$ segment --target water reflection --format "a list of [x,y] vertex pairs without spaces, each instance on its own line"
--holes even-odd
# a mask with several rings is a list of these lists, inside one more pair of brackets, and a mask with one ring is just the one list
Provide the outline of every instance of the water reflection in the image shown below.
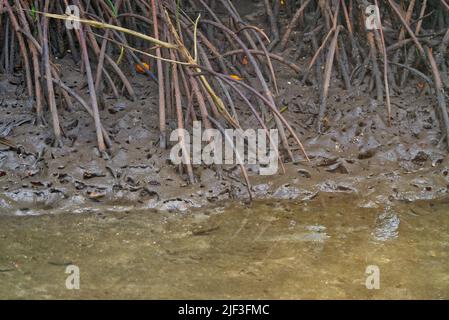
[[[0,298],[121,298],[238,299],[359,298],[449,298],[449,201],[399,204],[387,208],[383,211],[373,208],[356,208],[353,204],[356,200],[346,197],[336,198],[320,196],[310,202],[275,201],[257,202],[250,205],[228,202],[211,209],[202,209],[181,213],[165,213],[152,211],[136,212],[114,208],[100,208],[89,213],[54,214],[35,217],[0,217]],[[81,275],[81,290],[75,292],[65,289],[65,266],[69,262],[79,266]],[[381,290],[367,290],[365,269],[370,265],[378,266],[381,274]]]
[[376,219],[375,228],[372,234],[375,240],[380,241],[386,241],[394,239],[398,237],[399,231],[400,219],[397,213],[393,208],[387,207]]

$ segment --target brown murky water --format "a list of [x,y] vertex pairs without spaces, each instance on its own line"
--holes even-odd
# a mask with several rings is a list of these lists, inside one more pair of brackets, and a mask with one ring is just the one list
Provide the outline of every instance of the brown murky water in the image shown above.
[[[321,196],[310,202],[258,202],[249,206],[237,203],[228,203],[212,209],[203,209],[185,213],[135,212],[111,212],[113,208],[77,214],[52,214],[41,216],[0,216],[0,298],[219,298],[266,298],[270,299],[327,298],[407,298],[427,298],[440,299],[449,298],[449,201],[412,203],[374,209],[355,208],[352,197],[329,198]],[[72,264],[78,266],[80,271],[80,290],[66,289],[66,266]],[[380,289],[368,290],[365,284],[367,277],[366,270],[371,264],[379,268]]]

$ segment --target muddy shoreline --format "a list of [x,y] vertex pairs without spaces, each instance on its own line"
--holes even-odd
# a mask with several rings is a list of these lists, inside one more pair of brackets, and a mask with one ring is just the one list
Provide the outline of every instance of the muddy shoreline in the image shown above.
[[[189,186],[188,180],[169,159],[169,151],[158,148],[158,86],[145,75],[127,76],[139,99],[132,102],[125,98],[118,100],[108,95],[100,104],[103,125],[111,136],[113,144],[107,157],[102,158],[98,151],[93,120],[75,100],[71,109],[62,101],[61,92],[57,90],[58,110],[64,135],[62,148],[54,148],[49,111],[45,113],[48,123],[43,126],[35,126],[33,103],[25,98],[23,75],[14,76],[0,75],[0,138],[6,138],[6,144],[0,140],[0,215],[28,215],[58,212],[83,212],[106,206],[118,211],[127,209],[186,210],[193,207],[207,207],[221,201],[248,201],[248,193],[238,166],[224,166],[221,177],[217,176],[215,167],[195,166],[194,173],[198,183]],[[321,100],[315,80],[301,85],[297,72],[273,60],[280,92],[275,101],[302,141],[311,161],[307,162],[299,150],[295,150],[297,162],[284,164],[286,172],[271,176],[259,176],[257,166],[247,166],[255,199],[291,199],[308,201],[324,194],[340,193],[351,194],[356,200],[354,206],[371,208],[397,201],[411,201],[447,198],[449,185],[449,160],[436,114],[437,103],[430,87],[410,78],[403,92],[391,97],[392,125],[386,126],[387,109],[366,93],[373,90],[366,84],[345,91],[342,80],[332,76],[323,134],[317,134],[317,119]],[[89,101],[88,85],[78,63],[68,57],[58,60],[61,78],[65,85]],[[249,22],[269,28],[262,2],[247,1],[238,6],[242,16]],[[310,58],[305,51],[293,46],[281,55],[288,61],[295,61],[302,70],[306,69]],[[259,125],[241,99],[236,98],[236,110],[247,128],[258,128]],[[168,109],[167,124],[169,131],[176,129],[175,112]],[[246,80],[260,91],[255,78]],[[248,96],[250,101],[258,105],[254,97]],[[291,145],[296,145],[290,136]]]
[[[214,167],[196,166],[194,170],[198,183],[190,186],[169,159],[169,150],[161,150],[158,145],[156,86],[146,76],[137,75],[132,81],[134,86],[140,89],[140,99],[136,101],[108,99],[101,112],[109,114],[102,121],[111,134],[114,144],[108,157],[102,159],[97,151],[92,120],[80,106],[74,103],[74,110],[61,105],[61,120],[65,135],[63,148],[53,148],[49,127],[35,126],[30,103],[20,97],[20,85],[17,79],[2,79],[2,95],[0,107],[4,116],[0,122],[0,130],[13,147],[0,143],[0,214],[29,215],[51,212],[71,212],[88,211],[100,207],[169,210],[186,210],[192,207],[203,207],[230,200],[248,200],[248,194],[238,166],[224,166],[222,177],[217,177]],[[411,83],[407,92],[392,98],[394,121],[390,128],[385,123],[385,110],[359,88],[350,92],[339,88],[333,89],[327,125],[323,134],[317,134],[314,123],[319,103],[312,86],[303,87],[294,79],[294,74],[284,66],[276,65],[279,70],[281,93],[277,102],[288,108],[285,114],[302,140],[311,160],[307,162],[302,156],[296,163],[285,163],[286,172],[271,176],[259,176],[257,166],[247,166],[255,199],[293,199],[306,201],[327,193],[346,193],[354,195],[360,200],[354,206],[375,207],[389,202],[439,199],[447,197],[449,182],[449,163],[435,114],[435,101],[426,91],[420,92],[415,83]],[[87,96],[88,92],[75,64],[69,60],[64,63],[63,81],[70,87]],[[246,120],[248,127],[256,123],[249,115]],[[175,129],[174,120],[168,125]]]

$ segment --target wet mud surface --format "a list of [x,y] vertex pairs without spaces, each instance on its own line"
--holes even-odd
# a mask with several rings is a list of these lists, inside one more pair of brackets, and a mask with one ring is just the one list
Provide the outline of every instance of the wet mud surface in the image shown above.
[[[53,148],[51,126],[35,126],[31,106],[26,100],[18,98],[19,87],[10,79],[3,79],[0,106],[3,116],[0,122],[0,131],[7,142],[0,145],[0,214],[38,214],[50,210],[64,211],[89,209],[101,205],[168,210],[184,210],[190,207],[206,206],[226,199],[248,199],[248,194],[238,166],[223,166],[223,177],[218,177],[214,167],[194,166],[194,173],[199,183],[191,186],[169,158],[170,150],[161,150],[158,146],[157,94],[155,85],[145,76],[138,75],[133,79],[135,87],[140,87],[140,99],[135,101],[108,99],[102,111],[104,126],[109,130],[114,144],[107,158],[101,157],[97,150],[93,121],[76,102],[72,111],[60,105],[61,122],[65,135],[63,148]],[[332,89],[327,126],[321,136],[315,131],[319,102],[312,87],[302,87],[295,78],[295,74],[281,66],[275,65],[280,71],[278,104],[288,108],[284,114],[299,135],[311,160],[307,162],[297,149],[298,162],[285,164],[286,173],[260,177],[258,166],[247,166],[255,197],[259,199],[292,199],[307,200],[326,193],[346,193],[356,195],[361,199],[354,205],[365,207],[376,207],[387,202],[445,198],[448,194],[449,176],[449,161],[444,146],[435,113],[435,99],[425,92],[419,93],[415,84],[410,83],[409,91],[392,98],[394,120],[391,127],[386,126],[386,110],[374,100],[357,90]],[[87,96],[85,84],[71,61],[67,61],[63,66],[68,69],[63,78],[67,85]],[[245,120],[248,128],[256,125],[256,120],[248,116]],[[244,116],[248,112],[242,107],[236,106]],[[169,127],[175,129],[174,120],[169,120]]]
[[[0,143],[0,214],[39,214],[48,211],[73,211],[86,210],[105,205],[120,208],[131,206],[137,209],[183,210],[193,207],[208,206],[218,201],[249,198],[239,166],[223,166],[223,174],[219,178],[213,166],[194,166],[194,173],[198,183],[190,186],[187,179],[169,159],[170,149],[162,150],[158,147],[157,86],[147,76],[137,74],[129,78],[139,97],[134,103],[124,98],[120,100],[107,96],[100,111],[103,124],[114,142],[108,157],[101,157],[96,147],[96,139],[93,121],[81,106],[74,101],[72,110],[61,102],[58,106],[64,136],[62,149],[53,147],[51,122],[44,126],[34,126],[33,105],[25,99],[20,77],[0,76],[0,138],[9,139]],[[260,176],[258,166],[247,166],[256,199],[286,199],[309,200],[321,195],[331,193],[352,194],[359,199],[354,205],[362,207],[377,207],[389,202],[447,198],[449,182],[449,158],[445,149],[436,114],[436,101],[428,87],[410,79],[404,91],[391,97],[393,119],[391,127],[387,126],[387,112],[384,105],[369,96],[365,86],[354,86],[352,90],[345,90],[341,80],[333,77],[330,88],[327,114],[323,134],[318,134],[316,125],[320,100],[315,80],[300,84],[297,73],[273,60],[278,79],[279,95],[276,99],[279,107],[286,110],[283,114],[290,122],[303,143],[311,161],[307,162],[298,149],[295,153],[299,161],[285,164],[286,172],[271,176]],[[77,65],[69,58],[60,61],[62,79],[66,85],[89,101],[87,85]],[[238,6],[242,16],[251,23],[261,25],[265,22],[263,3],[247,1]],[[243,102],[236,98],[236,107],[245,129],[260,127]],[[309,51],[293,46],[282,55],[306,68]],[[168,112],[168,134],[176,128],[175,117]],[[247,96],[256,105],[254,98]]]

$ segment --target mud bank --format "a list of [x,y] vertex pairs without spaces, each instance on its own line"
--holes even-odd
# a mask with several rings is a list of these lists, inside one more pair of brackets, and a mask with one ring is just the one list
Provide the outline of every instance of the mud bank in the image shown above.
[[[113,145],[107,157],[101,157],[96,147],[96,138],[93,120],[75,100],[72,107],[65,105],[58,90],[58,110],[63,134],[63,147],[54,149],[49,111],[46,113],[48,124],[44,126],[35,126],[33,104],[26,99],[22,76],[0,77],[0,214],[27,215],[49,212],[79,212],[107,206],[114,210],[135,209],[179,210],[210,205],[220,201],[234,200],[248,200],[248,192],[242,178],[239,166],[224,166],[219,178],[214,167],[196,166],[194,172],[198,183],[189,186],[187,179],[169,159],[169,151],[158,148],[158,87],[146,76],[137,74],[129,79],[138,96],[138,101],[119,100],[106,96],[100,107],[101,120],[112,139]],[[298,149],[294,151],[299,160],[285,164],[285,173],[272,176],[259,176],[257,166],[247,166],[255,199],[283,199],[310,200],[324,194],[339,193],[351,194],[355,200],[354,206],[365,207],[384,206],[388,202],[438,199],[448,197],[449,175],[449,160],[436,115],[436,100],[428,86],[410,78],[404,91],[391,97],[392,125],[387,127],[387,109],[365,93],[373,90],[366,83],[345,91],[342,80],[332,76],[323,133],[317,134],[317,121],[320,103],[318,80],[299,84],[298,73],[273,60],[280,93],[276,99],[279,108],[286,109],[283,114],[300,138],[311,161],[307,162]],[[67,86],[89,101],[87,84],[78,62],[67,57],[58,61],[61,79]],[[242,1],[238,7],[245,20],[269,29],[263,5],[260,1]],[[288,61],[293,61],[306,71],[311,54],[302,46],[292,46],[281,54]],[[243,102],[236,97],[236,109],[245,128],[260,127]],[[174,110],[168,110],[168,131],[176,128]],[[256,79],[244,79],[256,87]],[[249,96],[255,107],[259,103]]]
[[[72,110],[60,104],[61,125],[64,131],[64,147],[53,148],[51,132],[48,126],[35,127],[31,103],[21,98],[20,79],[2,78],[0,106],[3,117],[0,121],[0,135],[8,140],[0,145],[0,214],[25,215],[59,211],[76,212],[90,210],[106,205],[119,210],[129,207],[136,209],[185,210],[191,207],[199,207],[231,199],[248,200],[248,193],[238,166],[223,166],[223,176],[217,177],[214,167],[197,166],[193,169],[199,183],[189,186],[187,180],[169,160],[169,151],[158,148],[157,92],[155,84],[144,76],[138,75],[132,80],[134,87],[139,89],[139,101],[107,99],[101,112],[108,115],[102,121],[112,137],[114,144],[107,157],[101,157],[96,147],[95,133],[92,118],[75,102]],[[346,193],[355,195],[358,200],[354,206],[373,207],[389,202],[444,198],[448,196],[449,176],[449,163],[435,113],[435,99],[414,83],[410,83],[408,91],[392,98],[393,123],[391,127],[386,126],[386,109],[364,94],[362,87],[349,92],[334,84],[325,130],[320,136],[316,131],[315,121],[318,113],[319,101],[313,86],[305,87],[298,83],[294,74],[283,66],[274,64],[280,75],[279,84],[281,92],[277,102],[288,109],[284,114],[300,137],[310,158],[310,162],[300,157],[296,163],[285,163],[286,172],[271,176],[259,176],[257,166],[248,166],[254,196],[258,199],[286,199],[309,200],[326,193]],[[75,64],[68,59],[63,63],[65,84],[87,98],[87,88]],[[257,127],[255,120],[249,116],[245,120],[247,127]],[[237,106],[237,110],[244,115],[247,111]],[[174,130],[174,119],[167,124]]]

